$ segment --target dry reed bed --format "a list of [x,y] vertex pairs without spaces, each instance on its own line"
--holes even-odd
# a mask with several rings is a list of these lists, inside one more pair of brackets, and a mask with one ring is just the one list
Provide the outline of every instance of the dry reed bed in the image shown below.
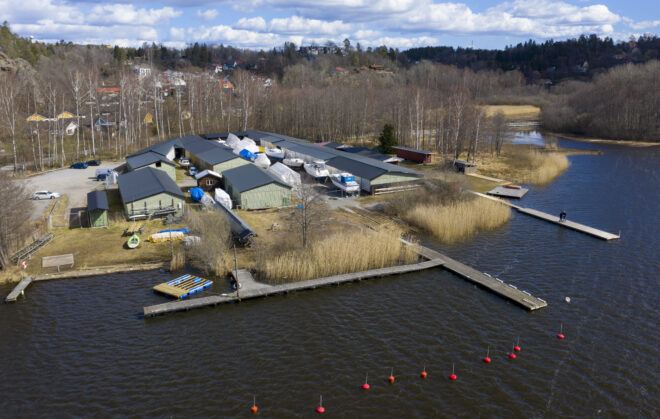
[[478,231],[494,229],[504,224],[510,218],[510,209],[502,204],[483,199],[474,199],[467,201],[460,201],[446,205],[425,204],[414,207],[403,216],[405,220],[429,232],[442,241],[451,242],[468,238]]
[[501,157],[482,154],[478,157],[478,172],[485,175],[507,180],[518,183],[524,183],[542,185],[549,183],[571,166],[564,152],[547,151],[557,147],[551,145],[543,149],[533,149],[518,145],[505,145]]
[[543,185],[549,183],[566,170],[567,170],[570,164],[567,158],[564,154],[556,153],[551,153],[531,152],[529,157],[531,168],[524,172],[522,182],[539,185]]
[[264,255],[257,266],[260,278],[272,283],[282,283],[300,281],[323,277],[412,263],[418,261],[418,256],[410,247],[403,244],[399,239],[399,234],[388,231],[371,231],[361,230],[357,232],[339,232],[313,242],[305,249],[288,250],[280,254]]

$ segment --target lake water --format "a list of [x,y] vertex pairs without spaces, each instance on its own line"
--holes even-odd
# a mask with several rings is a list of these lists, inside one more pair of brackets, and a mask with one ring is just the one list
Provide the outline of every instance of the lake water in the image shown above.
[[[1,417],[68,416],[247,417],[255,393],[262,417],[311,417],[322,393],[327,417],[434,417],[458,415],[471,417],[606,416],[658,417],[659,298],[660,148],[633,148],[558,140],[561,146],[603,150],[605,154],[572,156],[570,169],[549,186],[532,188],[521,204],[555,214],[565,209],[570,219],[623,235],[620,241],[606,242],[517,213],[504,227],[453,246],[441,245],[426,237],[425,242],[457,259],[547,300],[549,307],[530,313],[441,269],[147,319],[139,317],[143,306],[168,300],[149,289],[171,277],[168,273],[151,272],[32,284],[18,304],[0,304]],[[516,360],[506,358],[518,336],[522,350]],[[489,344],[492,364],[481,363]],[[368,372],[371,390],[359,389]],[[394,368],[395,385],[387,384],[390,368]],[[429,377],[425,381],[418,377],[425,364]],[[454,364],[458,381],[447,380]],[[556,339],[561,323],[566,340]],[[6,295],[11,287],[1,286],[0,295]]]

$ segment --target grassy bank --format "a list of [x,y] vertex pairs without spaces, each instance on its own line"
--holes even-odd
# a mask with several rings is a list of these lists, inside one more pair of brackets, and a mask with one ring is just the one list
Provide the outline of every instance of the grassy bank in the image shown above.
[[524,145],[517,145],[505,144],[500,156],[492,155],[485,153],[479,155],[476,160],[478,173],[484,175],[507,180],[511,182],[541,185],[547,184],[563,173],[570,165],[566,155],[570,153],[546,149],[534,148]]
[[421,228],[432,234],[438,239],[445,242],[452,242],[465,239],[481,231],[493,229],[502,225],[510,218],[510,209],[503,205],[484,199],[471,199],[444,205],[424,204],[416,206],[403,215],[404,219],[412,224]]
[[562,137],[570,140],[583,142],[598,143],[620,145],[628,146],[633,147],[645,147],[660,146],[660,141],[656,142],[637,141],[631,140],[619,140],[596,138],[574,135],[576,134],[569,134],[549,132],[547,133],[558,137]]
[[358,230],[356,231],[336,233],[322,239],[315,240],[306,248],[288,250],[281,253],[267,252],[259,261],[256,266],[260,279],[273,283],[282,283],[306,280],[316,278],[412,263],[418,260],[417,254],[399,240],[399,235],[389,231],[381,231],[377,232]]
[[508,119],[537,119],[540,117],[541,109],[540,107],[529,105],[484,105],[480,107],[485,111],[487,117],[492,117],[500,112]]

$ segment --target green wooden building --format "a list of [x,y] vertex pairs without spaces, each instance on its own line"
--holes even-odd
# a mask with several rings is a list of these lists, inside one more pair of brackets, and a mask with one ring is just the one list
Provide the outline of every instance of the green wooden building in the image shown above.
[[153,151],[146,151],[145,153],[130,156],[126,158],[126,166],[129,171],[135,171],[149,167],[163,171],[173,180],[176,181],[175,164],[165,156]]
[[225,190],[231,197],[235,207],[241,209],[262,209],[276,207],[286,206],[291,204],[291,186],[283,182],[274,176],[269,172],[258,167],[252,164],[242,166],[228,170],[223,173],[224,178]]
[[108,225],[108,215],[109,207],[106,192],[102,190],[95,190],[87,194],[87,214],[90,228],[107,227]]
[[123,174],[118,179],[119,190],[122,200],[126,217],[130,219],[152,218],[171,214],[176,217],[183,215],[184,211],[185,195],[166,172],[149,167]]
[[214,141],[206,140],[193,134],[179,139],[186,151],[186,156],[190,159],[191,163],[197,167],[199,171],[208,170],[221,174],[225,171],[238,167],[250,164],[251,162],[240,157],[234,154],[231,149],[220,144]]

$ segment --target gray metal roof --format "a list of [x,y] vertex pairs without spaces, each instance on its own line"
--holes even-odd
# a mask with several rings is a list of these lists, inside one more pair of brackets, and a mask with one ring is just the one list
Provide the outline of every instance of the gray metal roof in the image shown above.
[[332,159],[326,163],[329,166],[352,174],[359,177],[370,180],[388,172],[386,170],[376,167],[376,166],[361,162],[343,156],[339,156]]
[[148,151],[142,154],[133,155],[126,158],[126,165],[129,170],[134,170],[142,167],[147,166],[160,161],[172,166],[175,166],[172,162],[163,155],[153,151]]
[[179,138],[175,138],[168,140],[155,144],[154,144],[139,151],[130,155],[129,157],[136,156],[140,154],[143,154],[147,152],[154,152],[160,154],[164,156],[166,155],[171,151],[172,147],[181,148],[182,144]]
[[185,196],[173,180],[169,176],[166,172],[149,167],[140,170],[126,173],[119,176],[118,181],[119,190],[124,203],[129,203],[161,193],[167,193],[185,199]]
[[194,135],[191,135],[181,138],[182,145],[187,151],[206,163],[213,165],[232,160],[240,157],[234,154],[231,149],[214,141],[206,140],[200,137]]
[[325,147],[336,149],[340,147],[344,147],[345,145],[340,143],[334,142],[329,142],[323,145]]
[[106,192],[102,190],[97,190],[87,193],[87,211],[102,210],[109,210],[109,206],[107,198]]
[[285,187],[291,190],[291,186],[283,182],[269,172],[253,164],[248,164],[224,171],[223,174],[226,184],[231,184],[234,189],[241,193],[272,183],[276,183]]
[[394,146],[391,148],[397,149],[414,152],[417,153],[429,155],[430,154],[436,154],[433,152],[428,151],[402,146]]

